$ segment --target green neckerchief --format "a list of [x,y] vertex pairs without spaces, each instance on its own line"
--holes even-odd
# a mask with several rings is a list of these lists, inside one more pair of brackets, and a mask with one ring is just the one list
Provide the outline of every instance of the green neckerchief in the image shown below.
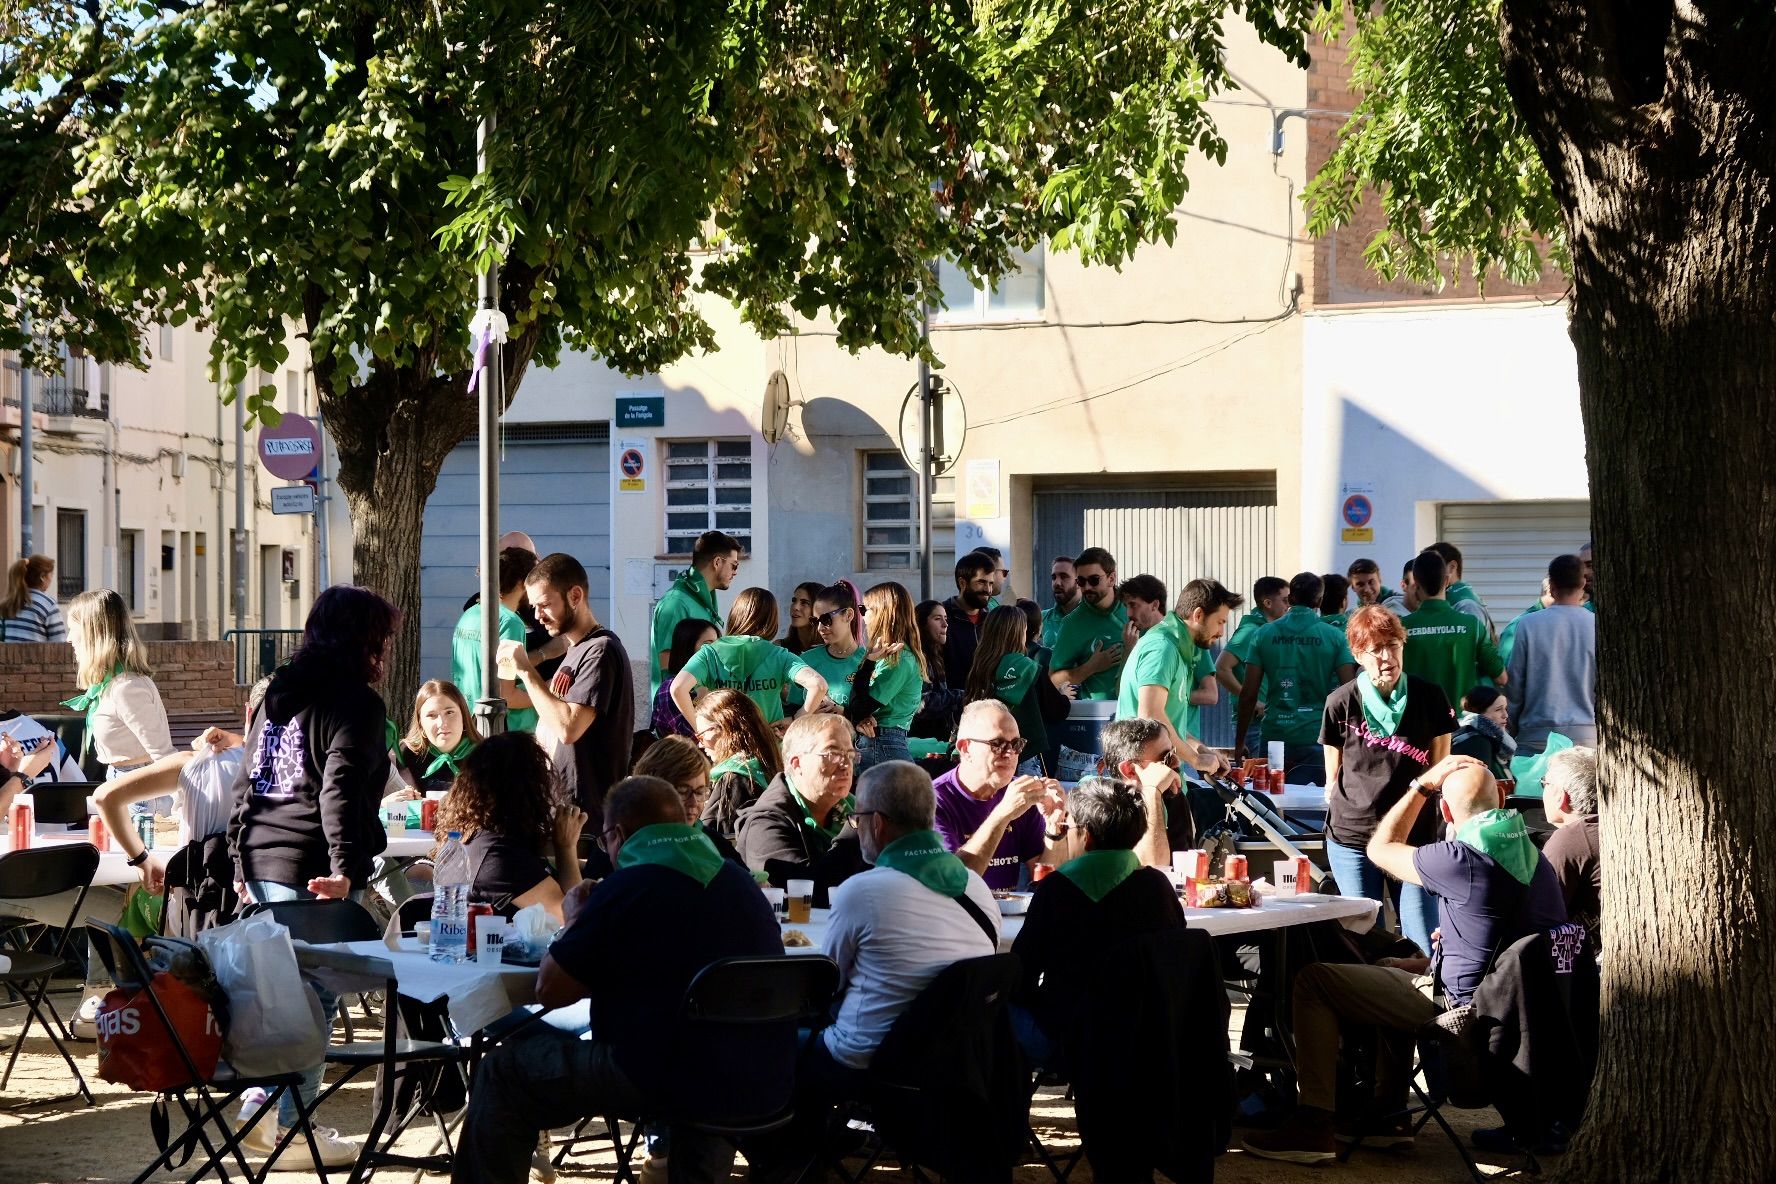
[[712,621],[720,621],[720,615],[717,609],[715,594],[701,574],[693,567],[678,578],[675,583],[700,606],[706,609]]
[[393,720],[385,716],[384,726],[385,738],[385,746],[390,749],[395,748],[399,741],[400,734],[397,726]]
[[768,785],[769,779],[765,774],[762,764],[757,757],[746,754],[734,754],[710,768],[709,777],[712,783],[717,779],[729,773],[743,773],[761,787]]
[[935,892],[951,898],[961,898],[968,884],[967,866],[945,847],[940,834],[931,830],[921,830],[903,836],[886,845],[877,856],[874,866],[892,869],[908,875]]
[[620,869],[646,864],[666,866],[695,880],[706,888],[722,867],[723,858],[700,826],[674,823],[662,823],[644,827],[626,839],[618,855],[616,866]]
[[1008,653],[1001,660],[995,675],[995,696],[1009,706],[1015,707],[1021,705],[1033,686],[1039,671],[1037,664],[1023,653]]
[[120,662],[115,666],[110,674],[100,682],[61,704],[71,710],[83,712],[85,719],[78,761],[83,761],[90,747],[93,732],[92,721],[99,701],[113,681],[124,669]]
[[428,742],[428,752],[432,754],[433,758],[422,775],[422,779],[431,777],[441,769],[448,767],[453,778],[460,773],[460,763],[474,747],[474,740],[466,733],[451,752],[444,752]]
[[1366,670],[1358,673],[1357,680],[1362,710],[1371,731],[1381,737],[1392,737],[1397,729],[1407,705],[1407,689],[1408,677],[1402,672],[1392,694],[1384,699]]
[[1494,859],[1520,883],[1528,886],[1536,870],[1538,851],[1529,837],[1522,815],[1514,809],[1494,809],[1470,817],[1456,828],[1455,839]]
[[823,823],[815,819],[808,804],[790,780],[786,772],[785,781],[792,796],[802,811],[804,821],[809,828],[824,834],[830,839],[836,839],[842,831],[846,820],[855,809],[855,795],[848,795],[835,807],[837,814],[835,821],[829,825]]
[[1057,869],[1059,874],[1068,878],[1096,904],[1141,867],[1139,859],[1131,849],[1112,849],[1087,852],[1064,863]]

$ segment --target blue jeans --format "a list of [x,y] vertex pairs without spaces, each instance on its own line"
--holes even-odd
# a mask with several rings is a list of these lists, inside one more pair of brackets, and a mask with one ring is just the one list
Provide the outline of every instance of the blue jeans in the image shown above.
[[[246,883],[248,894],[256,904],[315,899],[305,886],[257,880]],[[302,1071],[301,1080],[296,1092],[303,1108],[311,1107],[318,1093],[325,1067],[324,1061]],[[288,1128],[296,1125],[298,1114],[298,1100],[287,1088],[279,1096],[279,1126]],[[325,1023],[330,1026],[337,1011],[337,999],[333,993],[317,984],[310,983],[320,999]],[[361,904],[362,891],[353,891],[349,898]]]
[[908,745],[908,734],[905,728],[879,728],[875,737],[858,736],[856,743],[860,753],[857,768],[859,773],[872,766],[891,760],[908,761],[912,759]]
[[1438,926],[1438,910],[1435,896],[1422,887],[1394,880],[1369,860],[1362,850],[1341,845],[1327,835],[1326,848],[1331,870],[1341,895],[1392,903],[1399,917],[1403,934],[1429,956],[1433,952],[1431,934]]

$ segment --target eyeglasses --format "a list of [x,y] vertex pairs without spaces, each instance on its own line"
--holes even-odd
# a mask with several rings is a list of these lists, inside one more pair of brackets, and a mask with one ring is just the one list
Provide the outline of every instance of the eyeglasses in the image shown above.
[[854,830],[861,829],[860,819],[865,817],[882,815],[882,811],[869,810],[865,811],[855,811],[846,818],[845,824]]
[[1181,763],[1175,751],[1168,749],[1160,759],[1166,766],[1175,771],[1181,770]]
[[620,835],[622,832],[620,827],[613,826],[602,831],[600,837],[601,844],[608,844],[609,840],[612,835]]
[[848,608],[837,608],[816,616],[816,622],[821,627],[829,627],[833,624],[834,618],[838,617],[841,613],[852,611]]
[[1101,574],[1086,576],[1079,576],[1076,582],[1085,587],[1095,588],[1107,582],[1108,577]]
[[816,754],[827,768],[840,768],[855,765],[860,755],[856,749],[825,751]]
[[995,759],[1002,759],[1009,756],[1015,756],[1023,752],[1028,743],[1024,738],[1011,739],[959,738],[959,742],[984,744],[991,750]]

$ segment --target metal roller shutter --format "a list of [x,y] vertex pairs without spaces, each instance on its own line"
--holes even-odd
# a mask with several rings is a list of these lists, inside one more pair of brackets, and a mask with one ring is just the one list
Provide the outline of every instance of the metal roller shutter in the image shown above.
[[[1032,567],[1040,601],[1048,601],[1044,582],[1053,556],[1076,555],[1087,546],[1103,546],[1116,558],[1120,579],[1147,572],[1163,580],[1173,601],[1186,583],[1200,577],[1212,577],[1248,598],[1253,581],[1276,569],[1276,495],[1273,487],[1256,489],[1037,491],[1034,501],[1034,552]],[[1224,692],[1219,703],[1202,711],[1203,739],[1213,745],[1231,745],[1234,731],[1229,698]]]
[[1438,537],[1456,546],[1463,555],[1463,576],[1485,602],[1496,626],[1500,629],[1539,598],[1541,582],[1553,557],[1565,553],[1575,553],[1590,537],[1589,503],[1581,500],[1552,501],[1501,501],[1474,503],[1446,503],[1438,506]]
[[[543,554],[561,550],[578,558],[589,572],[592,607],[601,620],[609,620],[610,485],[608,424],[516,424],[503,429],[500,474],[500,527],[528,532]],[[473,437],[447,457],[425,511],[421,557],[421,673],[428,678],[450,677],[452,632],[467,598],[475,592],[479,526],[478,456]]]

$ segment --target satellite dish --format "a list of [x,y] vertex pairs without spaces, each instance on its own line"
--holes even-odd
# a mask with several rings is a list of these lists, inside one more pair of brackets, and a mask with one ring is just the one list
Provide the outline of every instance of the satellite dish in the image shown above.
[[[953,384],[939,374],[930,377],[931,387],[931,459],[933,476],[944,476],[952,470],[962,454],[967,429],[966,414],[961,394]],[[899,422],[899,441],[903,458],[915,474],[920,468],[920,407],[917,382],[909,390],[903,402]]]
[[776,370],[769,377],[766,384],[760,417],[760,431],[766,443],[774,445],[783,437],[788,427],[790,407],[803,405],[803,401],[792,399],[789,380],[782,370]]

